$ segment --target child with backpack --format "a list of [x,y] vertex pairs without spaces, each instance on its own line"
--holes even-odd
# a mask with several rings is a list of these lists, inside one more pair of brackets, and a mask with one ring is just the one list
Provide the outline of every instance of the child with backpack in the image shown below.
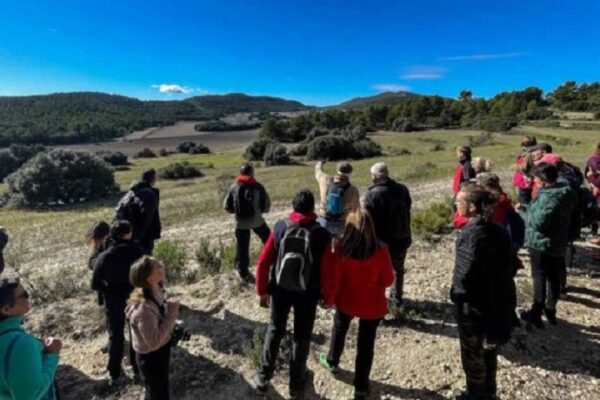
[[324,162],[320,161],[315,166],[315,177],[319,186],[321,200],[318,207],[319,219],[319,223],[333,235],[338,237],[343,232],[346,218],[349,213],[360,207],[359,194],[359,190],[350,181],[350,176],[353,170],[352,165],[347,162],[341,162],[337,165],[336,174],[332,177],[323,172],[323,166]]
[[238,273],[243,282],[253,284],[255,279],[249,270],[249,264],[250,232],[253,231],[265,245],[270,233],[270,229],[263,218],[263,213],[269,213],[271,205],[269,195],[263,186],[254,178],[254,168],[249,164],[243,164],[240,169],[240,174],[235,181],[230,187],[224,201],[224,209],[229,213],[235,215],[236,226],[235,230],[236,246],[236,253],[235,262]]
[[323,276],[324,307],[336,307],[329,354],[321,353],[319,358],[321,365],[334,374],[337,372],[350,324],[353,318],[359,318],[354,385],[355,390],[354,399],[359,400],[366,399],[369,392],[369,378],[373,361],[376,335],[380,322],[388,312],[388,307],[385,291],[394,281],[394,272],[388,246],[377,239],[374,222],[368,211],[359,209],[349,215],[344,233],[334,253],[327,252],[324,263],[327,271]]
[[291,399],[301,395],[306,383],[307,375],[307,360],[317,307],[321,294],[321,278],[323,267],[322,259],[325,252],[330,249],[330,234],[317,223],[317,216],[314,212],[315,200],[312,193],[306,189],[301,191],[293,198],[293,210],[286,219],[277,222],[264,247],[257,264],[256,290],[260,298],[260,307],[271,308],[271,316],[264,343],[259,371],[255,383],[258,394],[265,395],[275,370],[280,343],[286,332],[288,316],[292,308],[294,313],[293,352],[290,362],[290,371],[289,390]]

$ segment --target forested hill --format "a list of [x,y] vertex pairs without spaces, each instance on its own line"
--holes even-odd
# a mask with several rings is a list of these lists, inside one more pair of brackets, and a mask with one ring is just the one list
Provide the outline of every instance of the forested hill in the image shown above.
[[275,112],[302,111],[311,108],[297,101],[287,100],[275,97],[263,96],[251,96],[239,93],[233,93],[224,95],[206,95],[193,97],[186,100],[188,102],[203,110],[210,110],[217,113],[224,114],[228,114],[240,112]]
[[422,95],[404,91],[397,92],[386,92],[372,96],[366,97],[358,97],[337,105],[336,108],[349,109],[359,109],[366,108],[370,106],[394,106],[400,103],[420,97]]
[[239,94],[200,96],[180,101],[144,101],[123,96],[89,92],[78,92],[34,96],[12,97],[0,97],[0,146],[6,146],[12,143],[31,143],[54,144],[99,141],[122,136],[130,132],[153,126],[169,125],[181,120],[208,120],[232,113],[241,112],[274,112],[303,110],[309,108],[301,103],[272,97],[258,97]]

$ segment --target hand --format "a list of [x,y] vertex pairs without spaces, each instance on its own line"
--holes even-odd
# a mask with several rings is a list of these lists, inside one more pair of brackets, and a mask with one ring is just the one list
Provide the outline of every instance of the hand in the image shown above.
[[180,305],[178,301],[174,300],[168,300],[166,305],[167,309],[167,312],[170,314],[174,314],[178,315],[179,313],[179,307]]
[[260,307],[265,308],[269,308],[270,306],[270,295],[266,294],[260,296],[260,300],[259,301]]
[[57,339],[51,337],[43,340],[44,353],[51,354],[59,354],[62,348],[62,342],[58,339]]

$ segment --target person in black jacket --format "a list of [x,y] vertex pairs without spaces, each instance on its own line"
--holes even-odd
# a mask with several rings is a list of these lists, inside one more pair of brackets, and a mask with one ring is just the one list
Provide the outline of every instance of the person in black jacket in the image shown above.
[[3,251],[8,241],[8,236],[5,229],[3,229],[5,228],[0,226],[0,274],[4,271],[5,265],[3,253]]
[[[117,383],[122,376],[122,368],[121,363],[124,351],[125,308],[127,300],[133,289],[129,279],[129,273],[133,263],[144,255],[144,250],[132,240],[133,232],[131,224],[127,221],[117,220],[112,225],[110,235],[106,242],[106,249],[98,257],[95,264],[92,281],[92,289],[101,293],[103,300],[107,321],[107,327],[109,339],[109,356],[107,368],[111,381]],[[136,374],[135,357],[130,346],[130,358]]]
[[404,277],[405,273],[405,262],[407,251],[412,243],[411,226],[411,210],[412,202],[409,190],[406,186],[390,178],[388,168],[385,163],[380,162],[372,166],[371,171],[373,183],[366,193],[363,204],[373,218],[378,239],[388,245],[394,268],[395,282],[390,291],[390,305],[395,313],[402,313]]
[[496,394],[497,347],[510,339],[513,323],[515,298],[514,283],[512,276],[512,256],[510,239],[505,229],[491,221],[495,196],[480,186],[471,185],[461,189],[456,198],[457,210],[461,216],[468,217],[469,221],[460,232],[456,242],[456,256],[450,296],[456,308],[456,317],[459,334],[462,364],[466,377],[466,391],[458,399],[495,399]]
[[157,174],[155,169],[147,169],[142,172],[141,181],[133,184],[130,189],[141,202],[141,208],[135,221],[130,221],[133,226],[133,239],[139,243],[141,247],[145,250],[145,254],[151,255],[154,248],[154,241],[161,238],[161,223],[159,211],[160,195],[159,189],[155,187],[157,182]]

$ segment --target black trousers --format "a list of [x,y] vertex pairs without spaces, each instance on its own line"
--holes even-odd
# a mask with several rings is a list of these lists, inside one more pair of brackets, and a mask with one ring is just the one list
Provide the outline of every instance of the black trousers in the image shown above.
[[[251,229],[235,229],[236,245],[236,267],[241,277],[246,277],[249,273],[249,255],[250,239]],[[264,245],[268,239],[270,234],[270,230],[267,224],[265,222],[264,224],[251,230],[259,237]]]
[[290,379],[289,384],[291,388],[301,388],[305,377],[306,365],[310,347],[310,341],[313,330],[317,307],[317,300],[304,294],[299,294],[282,292],[273,294],[271,300],[271,320],[267,329],[261,360],[261,365],[259,373],[264,380],[270,380],[273,376],[280,345],[286,331],[288,315],[293,307],[294,314],[293,345],[292,354],[290,362]]
[[145,389],[144,400],[169,400],[169,368],[171,344],[167,344],[153,352],[145,354],[137,354],[137,364],[138,362],[141,378]]
[[405,262],[407,253],[407,249],[402,251],[390,251],[394,272],[394,283],[390,290],[390,299],[395,300],[397,305],[401,305],[403,302],[403,293],[405,270]]
[[533,300],[532,311],[540,316],[544,308],[554,311],[560,295],[561,277],[562,273],[566,276],[566,268],[564,256],[558,257],[549,255],[544,253],[530,248],[531,271],[533,282]]
[[[357,352],[355,362],[355,369],[354,386],[356,391],[367,391],[369,388],[369,378],[372,366],[374,355],[374,347],[377,329],[380,323],[381,319],[370,320],[360,319],[357,343]],[[328,361],[330,365],[335,366],[339,365],[340,359],[344,350],[346,337],[353,317],[352,317],[337,310],[335,315],[331,341],[328,357]]]
[[477,317],[464,315],[462,308],[457,306],[456,313],[456,317],[458,328],[460,344],[462,365],[466,378],[466,387],[468,395],[475,399],[487,400],[492,398],[496,395],[497,387],[496,383],[497,363],[497,347],[484,347],[485,337],[481,316]]
[[[107,323],[108,341],[108,356],[109,356],[107,369],[112,379],[116,379],[120,377],[122,373],[122,361],[124,353],[124,347],[125,337],[124,333],[125,327],[125,309],[127,298],[122,296],[113,296],[104,294],[104,305]],[[129,356],[131,364],[135,373],[137,373],[137,366],[135,357],[135,353],[130,342],[129,349]]]

